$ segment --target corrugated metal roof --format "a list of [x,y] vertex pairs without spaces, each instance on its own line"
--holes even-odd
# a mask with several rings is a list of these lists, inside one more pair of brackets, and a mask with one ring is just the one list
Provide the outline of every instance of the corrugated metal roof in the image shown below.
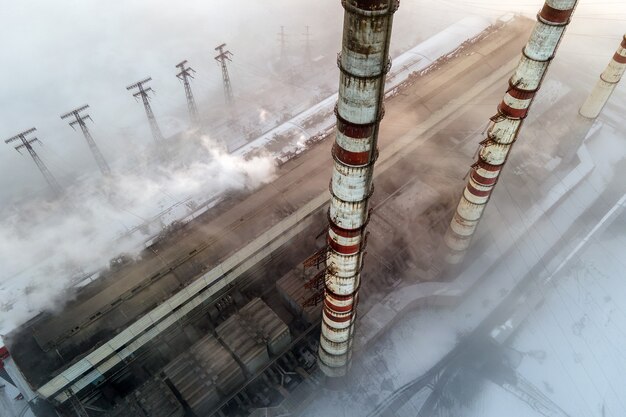
[[78,361],[75,365],[71,367],[61,374],[69,380],[74,380],[92,368],[92,364],[87,361],[83,359]]
[[97,369],[103,374],[114,367],[114,366],[120,362],[121,362],[121,357],[116,354],[98,366]]
[[305,307],[303,303],[315,295],[314,291],[304,287],[307,280],[312,278],[319,270],[312,268],[308,268],[306,276],[304,278],[300,267],[289,272],[277,281],[276,286],[279,292],[291,308],[295,314],[302,314],[305,319],[310,322],[321,318],[321,311],[322,303]]
[[85,357],[85,361],[86,360],[94,366],[95,366],[101,362],[109,356],[114,353],[114,349],[107,343],[105,343],[98,349],[93,352]]
[[156,378],[150,380],[137,390],[135,392],[135,397],[143,410],[151,417],[182,417],[184,414],[182,407],[168,386],[161,380]]
[[90,381],[95,381],[102,377],[102,374],[96,369],[94,369],[86,375],[86,377],[77,381],[73,386],[72,384],[72,390],[73,392],[77,392],[89,385]]
[[279,338],[284,334],[290,332],[287,326],[273,310],[259,298],[255,298],[240,310],[240,315],[248,315],[248,320],[254,323],[256,323],[260,331],[269,342],[273,341]]
[[60,390],[71,382],[66,378],[64,374],[60,374],[43,387],[37,391],[42,395],[48,397],[52,395],[56,392]]
[[273,352],[290,340],[290,334],[287,326],[270,307],[259,298],[254,298],[237,313],[230,317],[215,329],[218,335],[228,347],[246,367],[250,373],[254,373],[265,363],[269,362],[268,349]]
[[219,401],[218,387],[224,384],[226,388],[221,392],[227,392],[245,381],[244,376],[239,366],[227,350],[211,335],[207,335],[196,343],[186,352],[181,355],[165,367],[163,371],[185,400],[197,415],[206,415]]
[[217,334],[225,344],[237,357],[241,362],[245,364],[248,371],[252,373],[256,371],[260,365],[269,361],[269,357],[267,353],[266,343],[249,327],[247,322],[241,318],[240,314],[235,314],[229,318],[216,329]]

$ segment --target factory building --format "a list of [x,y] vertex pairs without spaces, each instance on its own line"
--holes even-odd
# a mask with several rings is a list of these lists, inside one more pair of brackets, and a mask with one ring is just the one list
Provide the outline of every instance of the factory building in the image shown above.
[[244,367],[249,374],[254,374],[265,366],[270,360],[270,355],[276,355],[283,351],[291,341],[291,336],[288,328],[272,310],[258,298],[250,302],[227,320],[216,328],[217,336]]
[[168,385],[158,378],[152,378],[127,397],[111,411],[106,415],[109,417],[126,417],[130,416],[147,417],[182,417],[185,415],[183,407],[178,400]]
[[[40,405],[38,416],[52,415],[52,408],[63,415],[90,415],[94,411],[111,417],[126,415],[166,417],[219,415],[245,416],[290,400],[302,380],[315,384],[320,370],[327,376],[344,376],[349,372],[357,315],[399,282],[399,276],[408,269],[425,282],[437,274],[431,263],[436,248],[430,241],[444,232],[446,220],[454,209],[447,189],[453,181],[440,180],[438,188],[417,177],[420,171],[407,168],[404,158],[413,156],[406,142],[381,166],[390,173],[377,181],[377,196],[373,192],[374,164],[379,157],[378,127],[384,113],[385,77],[390,68],[389,49],[392,17],[398,6],[397,1],[352,0],[343,2],[346,11],[344,45],[338,61],[341,72],[335,141],[332,150],[332,175],[329,193],[308,200],[287,216],[269,204],[263,190],[251,197],[263,200],[250,208],[256,219],[248,229],[238,225],[243,216],[230,221],[237,226],[213,239],[222,240],[202,264],[194,264],[196,254],[211,245],[203,241],[192,248],[183,247],[184,257],[169,259],[165,248],[131,274],[123,268],[86,289],[61,314],[36,317],[7,338],[22,373],[21,382],[33,388],[32,402]],[[261,222],[277,216],[282,219],[260,231]],[[235,212],[240,202],[233,198],[225,206]],[[371,228],[376,239],[368,243],[366,226]],[[546,9],[540,17],[554,18],[554,10]],[[367,270],[371,279],[361,283],[361,272]],[[163,258],[175,266],[162,269]],[[221,222],[220,206],[212,214]],[[428,243],[416,248],[419,237]],[[162,242],[160,247],[174,246],[174,242]],[[148,268],[152,259],[159,269]],[[363,262],[369,243],[368,263]],[[517,83],[510,95],[522,88]],[[306,182],[299,179],[293,189]],[[441,168],[459,174],[448,166]],[[309,253],[315,254],[297,263]]]
[[192,409],[195,414],[200,416],[209,414],[220,401],[221,396],[229,394],[245,381],[244,375],[241,368],[225,347],[220,344],[213,336],[207,335],[195,344],[187,351],[168,364],[163,370],[161,375],[176,391],[188,407]]

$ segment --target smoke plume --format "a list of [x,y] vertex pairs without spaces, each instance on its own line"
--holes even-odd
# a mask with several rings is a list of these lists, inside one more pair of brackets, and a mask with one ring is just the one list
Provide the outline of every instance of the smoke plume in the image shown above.
[[[60,200],[50,201],[40,198],[0,209],[0,264],[3,268],[0,283],[0,335],[41,311],[59,308],[74,293],[71,289],[81,278],[108,266],[110,260],[122,253],[136,257],[145,242],[178,217],[184,216],[212,197],[229,190],[250,190],[272,179],[274,174],[274,162],[270,156],[258,156],[248,160],[228,154],[224,145],[202,135],[187,133],[137,157],[128,158],[111,178],[87,178],[68,188]],[[157,216],[181,201],[194,202],[162,217]]]

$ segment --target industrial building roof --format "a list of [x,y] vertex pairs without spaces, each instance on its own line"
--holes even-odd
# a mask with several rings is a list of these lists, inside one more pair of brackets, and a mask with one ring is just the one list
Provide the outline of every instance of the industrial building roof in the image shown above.
[[261,366],[269,361],[268,349],[280,342],[284,337],[289,335],[289,330],[287,326],[270,307],[259,298],[255,298],[238,312],[229,318],[216,329],[218,335],[238,359],[245,365],[248,372],[255,373]]
[[220,401],[220,393],[228,393],[245,380],[242,370],[227,350],[211,335],[207,335],[165,367],[163,372],[183,398],[197,415],[206,415]]

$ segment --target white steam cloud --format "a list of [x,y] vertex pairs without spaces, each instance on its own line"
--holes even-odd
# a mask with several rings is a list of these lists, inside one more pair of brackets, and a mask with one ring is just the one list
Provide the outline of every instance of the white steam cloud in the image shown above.
[[2,272],[0,278],[0,334],[4,334],[40,311],[59,308],[72,294],[71,288],[77,278],[107,267],[110,260],[125,252],[136,257],[144,242],[174,220],[174,214],[152,223],[146,221],[182,201],[193,201],[175,212],[176,218],[190,214],[192,209],[222,192],[230,190],[250,190],[274,178],[274,162],[270,156],[257,156],[249,160],[228,154],[225,146],[205,136],[187,134],[160,146],[161,152],[141,157],[128,158],[124,167],[114,167],[115,174],[110,178],[85,179],[67,189],[63,198],[55,201],[37,199],[0,209],[0,263]]

